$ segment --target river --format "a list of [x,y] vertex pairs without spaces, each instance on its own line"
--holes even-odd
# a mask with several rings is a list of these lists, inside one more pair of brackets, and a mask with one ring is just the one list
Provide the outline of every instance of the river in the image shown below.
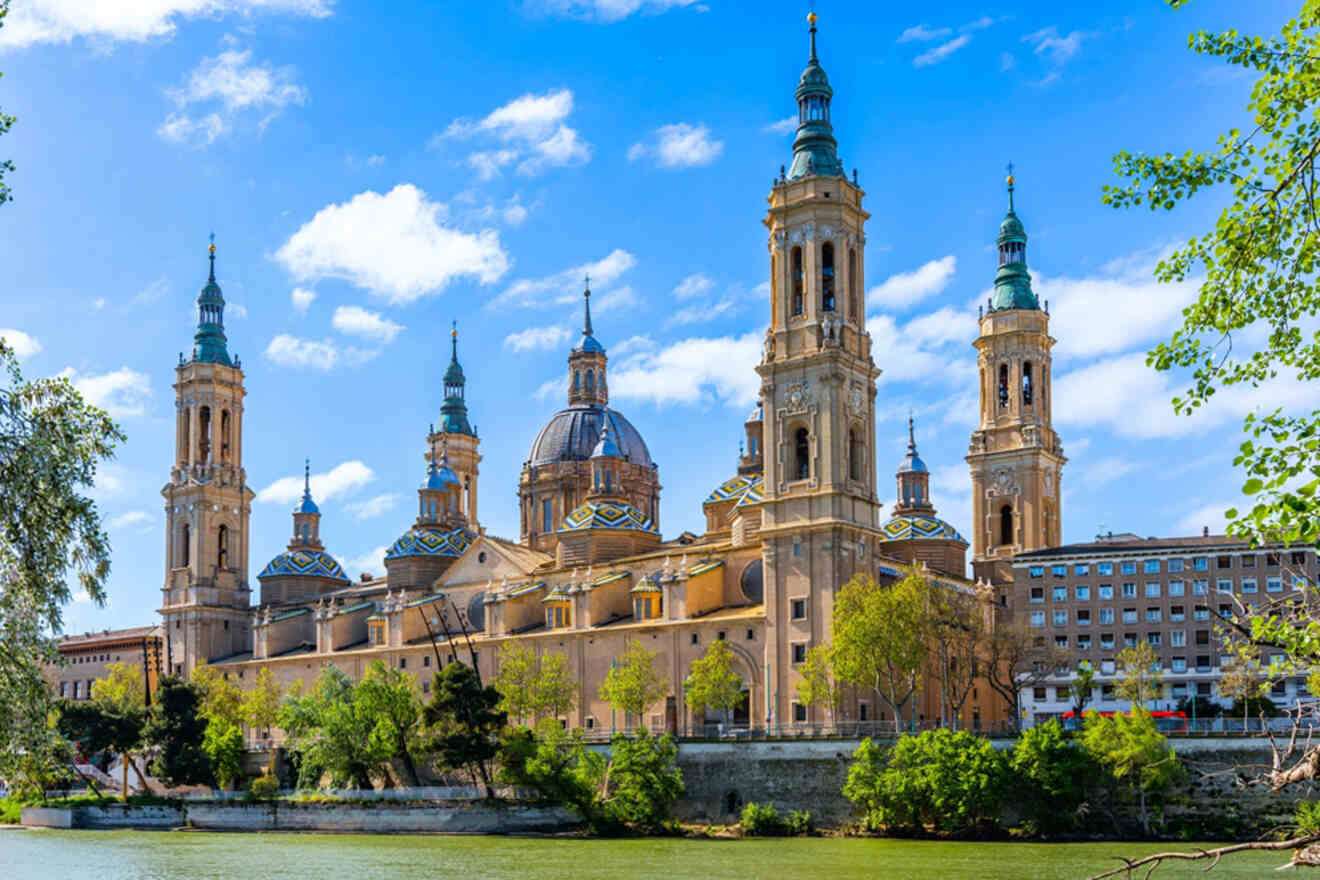
[[[0,830],[0,876],[8,880],[59,880],[88,877],[97,880],[230,880],[384,880],[388,878],[445,878],[451,880],[538,880],[544,878],[623,880],[630,878],[771,878],[775,880],[795,878],[921,878],[967,877],[988,880],[1027,878],[1082,878],[1117,864],[1114,857],[1178,847],[1143,844],[962,843],[827,838],[719,841],[668,839],[611,840],[456,836],[417,836],[98,831]],[[1287,860],[1286,854],[1248,853],[1223,860],[1210,879],[1256,877]],[[1204,875],[1201,864],[1169,864],[1154,874],[1160,880]]]

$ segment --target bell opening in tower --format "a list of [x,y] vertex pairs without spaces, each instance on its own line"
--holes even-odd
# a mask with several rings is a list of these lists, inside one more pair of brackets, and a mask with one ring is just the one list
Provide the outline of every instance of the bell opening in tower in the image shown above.
[[796,479],[804,480],[809,478],[810,470],[809,441],[809,434],[806,428],[800,428],[796,431],[795,438],[796,466]]
[[821,259],[822,311],[834,311],[835,307],[834,272],[834,248],[832,243],[827,242],[822,245],[821,252]]
[[796,245],[792,250],[791,256],[792,264],[792,282],[793,286],[792,299],[792,315],[798,316],[803,314],[804,298],[804,281],[802,248]]

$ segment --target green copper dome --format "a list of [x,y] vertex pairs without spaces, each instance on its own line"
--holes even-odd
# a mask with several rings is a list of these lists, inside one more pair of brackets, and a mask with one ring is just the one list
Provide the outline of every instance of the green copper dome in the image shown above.
[[210,269],[208,281],[198,297],[198,327],[195,337],[193,360],[197,362],[222,364],[232,366],[232,362],[227,351],[227,342],[224,332],[223,321],[224,299],[220,288],[215,278],[214,267],[215,256],[214,235],[212,235],[209,250]]
[[996,274],[994,291],[991,298],[991,311],[1015,309],[1040,310],[1040,303],[1032,289],[1026,258],[1027,237],[1022,223],[1015,213],[1014,198],[1015,179],[1010,175],[1007,180],[1009,199],[1008,211],[1000,226],[997,238],[999,264]]
[[800,78],[795,94],[799,110],[799,124],[793,147],[795,156],[786,178],[793,180],[809,176],[844,176],[843,166],[837,155],[837,143],[833,135],[830,119],[830,105],[833,93],[826,74],[816,56],[816,18],[813,12],[808,17],[811,27],[811,52],[809,60]]

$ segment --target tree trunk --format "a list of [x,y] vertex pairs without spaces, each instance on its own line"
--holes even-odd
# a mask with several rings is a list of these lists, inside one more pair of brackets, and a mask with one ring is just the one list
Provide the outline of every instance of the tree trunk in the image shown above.
[[401,730],[398,735],[397,745],[407,776],[408,784],[413,787],[421,786],[416,767],[409,751],[407,747],[406,738]]
[[121,775],[122,779],[121,786],[121,800],[126,803],[128,796],[128,753],[122,753],[121,758]]
[[1147,812],[1145,787],[1138,781],[1138,785],[1140,812],[1143,829],[1146,837],[1151,837],[1151,832]]

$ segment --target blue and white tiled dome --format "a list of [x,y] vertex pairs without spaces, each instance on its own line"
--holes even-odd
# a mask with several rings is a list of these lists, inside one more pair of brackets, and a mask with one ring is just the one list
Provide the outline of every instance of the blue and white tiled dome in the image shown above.
[[320,550],[298,549],[279,554],[271,560],[257,578],[282,577],[317,577],[337,579],[345,582],[349,580],[339,563],[326,552]]
[[558,530],[560,532],[572,532],[596,529],[615,529],[645,532],[658,535],[659,531],[652,519],[630,504],[618,501],[589,501],[570,512]]
[[476,536],[472,531],[462,527],[448,531],[433,527],[418,527],[412,529],[394,542],[385,555],[386,560],[405,557],[457,557],[466,551]]
[[950,539],[967,543],[952,525],[936,517],[919,515],[893,517],[880,527],[885,536],[885,541],[896,541],[918,539]]

